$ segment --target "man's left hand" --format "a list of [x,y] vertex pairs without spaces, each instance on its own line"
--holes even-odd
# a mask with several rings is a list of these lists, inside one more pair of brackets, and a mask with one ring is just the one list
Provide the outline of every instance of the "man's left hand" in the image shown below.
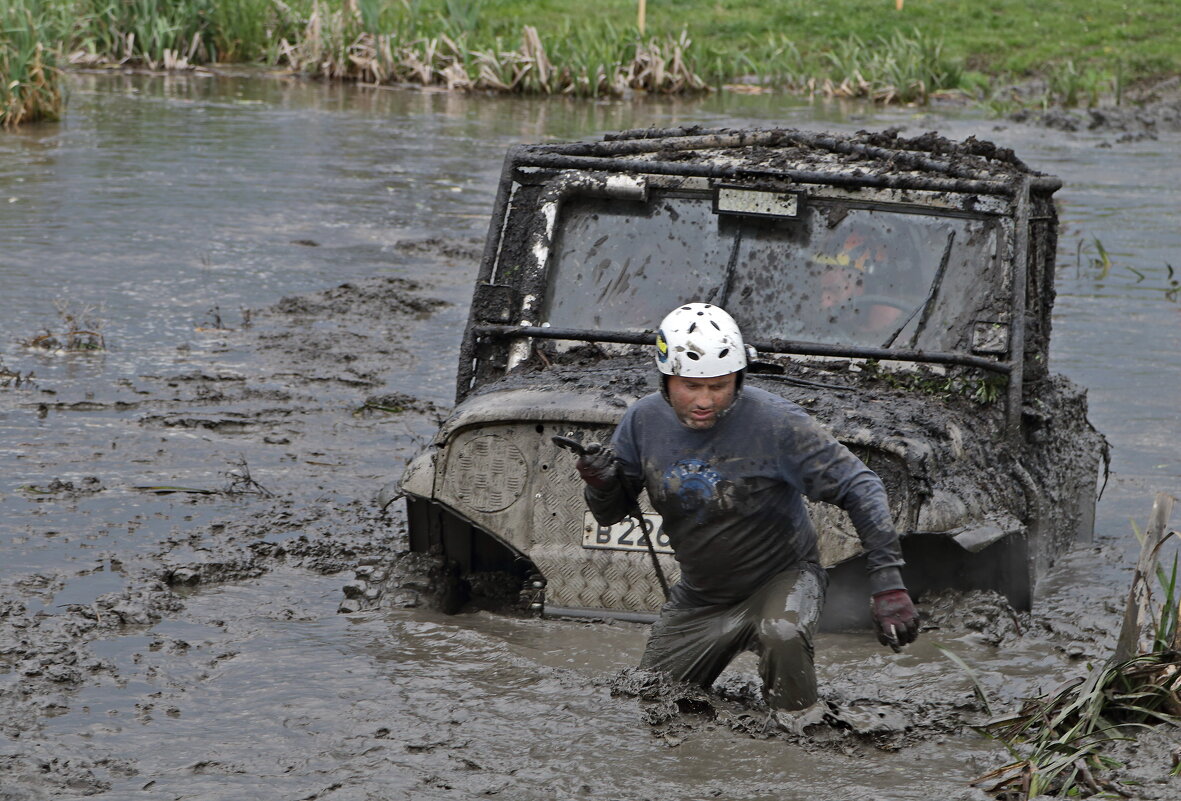
[[590,444],[576,461],[576,468],[582,480],[595,489],[601,491],[606,491],[618,484],[618,468],[612,451],[596,442]]
[[883,645],[888,645],[897,652],[902,646],[912,642],[917,638],[919,631],[919,615],[906,589],[895,589],[876,593],[871,600],[872,613],[879,640]]

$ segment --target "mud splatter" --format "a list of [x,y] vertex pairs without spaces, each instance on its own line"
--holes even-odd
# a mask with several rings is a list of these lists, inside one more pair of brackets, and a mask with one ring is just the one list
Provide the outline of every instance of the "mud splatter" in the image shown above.
[[757,678],[731,675],[709,690],[690,684],[671,681],[661,674],[628,667],[606,681],[613,695],[637,698],[642,719],[651,727],[653,736],[674,748],[704,730],[722,728],[753,739],[778,739],[809,748],[823,748],[846,754],[865,748],[891,752],[964,727],[964,710],[956,703],[918,702],[909,697],[884,700],[834,687],[826,688],[817,704],[801,712],[778,712],[770,709],[761,701]]

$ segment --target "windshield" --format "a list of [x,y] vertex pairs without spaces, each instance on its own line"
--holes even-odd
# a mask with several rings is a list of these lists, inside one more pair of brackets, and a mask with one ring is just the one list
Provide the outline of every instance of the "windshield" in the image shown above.
[[544,320],[552,326],[606,330],[652,330],[669,310],[686,301],[706,301],[723,306],[737,319],[748,339],[784,339],[832,344],[950,350],[967,347],[972,322],[999,318],[998,296],[1008,290],[997,259],[1000,225],[994,220],[849,207],[846,203],[810,198],[796,219],[715,214],[710,196],[654,192],[646,203],[576,196],[564,202],[551,255]]

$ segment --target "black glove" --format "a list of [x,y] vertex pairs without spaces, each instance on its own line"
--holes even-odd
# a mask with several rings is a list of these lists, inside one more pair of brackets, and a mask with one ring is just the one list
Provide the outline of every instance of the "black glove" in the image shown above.
[[577,459],[575,466],[582,480],[591,487],[599,491],[605,491],[611,489],[618,480],[617,465],[613,454],[610,449],[605,449],[598,443],[592,443],[586,447],[584,454]]
[[919,631],[919,615],[906,589],[893,589],[874,594],[871,602],[872,614],[880,643],[899,651],[901,646],[912,642],[917,638]]

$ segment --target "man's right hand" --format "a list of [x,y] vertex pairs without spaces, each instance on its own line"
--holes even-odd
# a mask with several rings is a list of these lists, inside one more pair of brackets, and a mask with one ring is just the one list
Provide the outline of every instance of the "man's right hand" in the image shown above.
[[919,631],[919,615],[906,589],[893,589],[873,594],[871,602],[871,611],[880,644],[889,646],[896,652],[900,651],[901,646],[911,643],[917,638]]
[[597,443],[592,443],[586,447],[586,453],[577,459],[575,467],[584,482],[596,490],[603,491],[611,489],[618,482],[618,475],[616,463],[614,456],[610,449],[605,449]]

